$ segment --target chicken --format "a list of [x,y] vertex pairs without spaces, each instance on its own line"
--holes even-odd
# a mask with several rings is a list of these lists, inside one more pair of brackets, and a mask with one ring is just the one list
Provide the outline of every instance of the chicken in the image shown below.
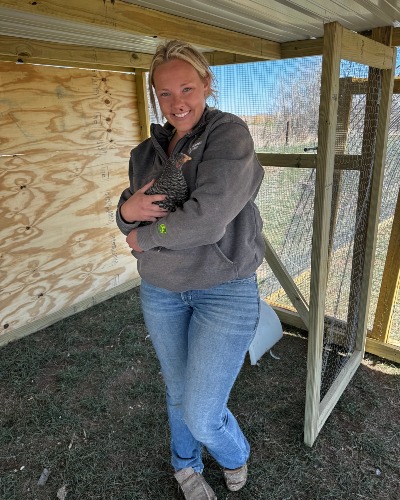
[[180,153],[169,158],[166,163],[165,167],[160,176],[148,190],[146,190],[145,194],[166,194],[167,196],[165,200],[152,202],[166,209],[171,212],[175,211],[177,207],[181,207],[185,201],[189,198],[189,191],[181,169],[184,164],[192,158],[184,153]]

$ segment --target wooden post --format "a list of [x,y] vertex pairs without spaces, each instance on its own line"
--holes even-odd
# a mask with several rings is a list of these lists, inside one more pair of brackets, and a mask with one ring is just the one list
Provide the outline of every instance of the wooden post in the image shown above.
[[383,342],[390,342],[389,338],[391,329],[392,317],[393,310],[397,297],[400,285],[400,191],[399,191],[388,249],[381,285],[375,316],[373,329],[369,336],[370,337]]
[[137,103],[138,107],[138,111],[141,134],[141,139],[144,140],[150,137],[150,124],[148,106],[146,78],[146,71],[139,68],[135,68],[136,81]]
[[339,85],[339,76],[343,30],[342,26],[337,23],[329,23],[324,26],[324,41],[321,82],[321,97],[319,115],[318,150],[312,247],[311,268],[310,326],[308,344],[307,379],[304,436],[304,442],[311,447],[318,433],[320,393],[324,320],[325,299],[327,280],[327,267],[332,188],[334,165],[336,129],[337,117]]
[[[392,229],[382,278],[380,292],[376,309],[374,323],[372,331],[368,333],[367,344],[367,349],[372,347],[381,350],[385,348],[379,343],[386,343],[390,342],[390,334],[391,330],[393,309],[396,302],[400,284],[400,191],[399,191],[392,225]],[[397,76],[394,81],[393,93],[400,93],[400,80]],[[396,360],[392,354],[393,346],[387,346],[390,350],[389,354],[391,359],[398,361],[400,357],[398,353]],[[372,339],[380,342],[373,342]]]
[[[384,169],[388,128],[393,87],[395,64],[394,58],[392,68],[383,70],[376,68],[370,68],[366,105],[363,143],[362,152],[365,167],[360,170],[360,185],[357,206],[356,227],[351,278],[352,287],[350,291],[349,303],[358,305],[349,310],[348,321],[348,336],[352,327],[356,327],[355,350],[364,351],[373,267],[375,252]],[[374,40],[390,45],[392,28],[374,28],[372,36]],[[371,86],[378,83],[382,87],[373,94]],[[370,141],[376,137],[372,155]],[[366,134],[365,128],[369,120],[370,133]],[[364,192],[360,189],[363,185],[368,186]],[[365,210],[364,218],[361,212]],[[372,174],[372,183],[369,179]],[[376,114],[371,110],[377,110]]]
[[287,147],[289,143],[290,127],[290,121],[287,121],[286,128],[286,145]]
[[[364,352],[367,326],[373,269],[379,220],[379,216],[386,155],[387,140],[390,116],[394,76],[396,64],[396,49],[393,49],[393,60],[392,69],[383,70],[380,105],[378,118],[377,137],[375,149],[374,170],[372,181],[370,208],[368,220],[365,257],[361,287],[360,314],[358,321],[358,327],[356,343],[356,348]],[[392,27],[387,29],[391,31]]]

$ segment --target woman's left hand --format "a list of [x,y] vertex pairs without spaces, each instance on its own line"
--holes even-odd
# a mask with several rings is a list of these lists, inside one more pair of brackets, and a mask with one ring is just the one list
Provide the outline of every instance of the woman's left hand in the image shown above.
[[133,229],[128,235],[126,239],[127,244],[128,242],[129,247],[136,251],[137,252],[142,253],[140,252],[144,252],[138,244],[137,239],[137,229]]

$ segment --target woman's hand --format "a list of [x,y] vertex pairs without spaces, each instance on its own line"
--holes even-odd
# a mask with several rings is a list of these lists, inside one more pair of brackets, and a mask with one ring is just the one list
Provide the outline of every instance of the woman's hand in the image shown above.
[[137,252],[142,253],[140,252],[144,252],[138,244],[137,239],[137,229],[133,229],[128,235],[126,239],[127,244],[128,242],[129,247],[136,251]]
[[158,195],[146,195],[145,191],[151,187],[155,181],[154,179],[134,193],[120,208],[121,214],[123,218],[126,222],[137,222],[146,221],[155,222],[159,218],[165,216],[168,210],[160,207],[158,204],[154,204],[155,201],[163,201],[167,196],[162,194]]

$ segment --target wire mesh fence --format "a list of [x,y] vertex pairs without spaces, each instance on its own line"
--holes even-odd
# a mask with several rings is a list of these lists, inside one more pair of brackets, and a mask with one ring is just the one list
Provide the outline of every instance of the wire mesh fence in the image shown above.
[[[341,64],[335,168],[329,253],[329,266],[325,313],[326,318],[323,348],[321,400],[354,351],[361,293],[363,260],[368,213],[380,96],[380,84],[381,72],[357,63],[343,60]],[[237,113],[241,109],[255,110],[254,99],[257,99],[257,112],[239,113],[248,125],[258,152],[283,153],[302,153],[309,151],[316,158],[321,67],[321,57],[311,57],[295,61],[277,61],[240,65],[230,70],[214,68],[222,85],[220,108]],[[315,169],[300,169],[265,166],[265,178],[257,199],[264,222],[264,233],[307,302],[310,297],[311,248],[315,182]],[[400,122],[399,95],[394,95],[390,124],[378,237],[368,327],[372,328],[400,180]],[[274,305],[293,310],[290,300],[266,262],[257,270],[261,295]],[[261,80],[264,93],[251,92],[257,80]],[[400,309],[396,304],[393,319],[394,325]]]
[[[345,341],[347,354],[343,356],[343,334],[343,326],[350,317],[355,317],[358,300],[357,280],[352,270],[355,263],[361,264],[360,260],[365,242],[362,235],[369,201],[360,199],[359,193],[368,193],[371,181],[370,170],[376,136],[374,125],[379,105],[379,80],[370,85],[367,95],[368,67],[347,61],[342,61],[340,73],[340,87],[333,198],[336,202],[333,211],[329,257],[330,261],[325,313],[328,318],[334,318],[337,325],[326,329],[325,347],[328,352],[339,349],[339,359],[350,355],[354,346],[351,338]],[[289,60],[271,61],[213,67],[218,89],[217,108],[240,115],[249,127],[257,152],[311,154],[316,165],[318,138],[318,122],[322,60],[320,56]],[[264,221],[263,231],[307,302],[310,296],[311,248],[315,185],[315,169],[265,166],[265,177],[257,198],[257,202]],[[368,324],[368,328],[372,329],[400,181],[400,94],[394,94],[390,122],[378,237]],[[294,310],[289,298],[266,262],[257,270],[261,296],[271,303],[287,309]],[[400,342],[400,304],[395,304],[390,341]],[[330,362],[327,358],[324,362],[326,372]],[[157,123],[157,118],[151,113],[150,120]],[[379,72],[375,70],[375,78],[379,78]],[[400,75],[399,64],[395,74]]]

